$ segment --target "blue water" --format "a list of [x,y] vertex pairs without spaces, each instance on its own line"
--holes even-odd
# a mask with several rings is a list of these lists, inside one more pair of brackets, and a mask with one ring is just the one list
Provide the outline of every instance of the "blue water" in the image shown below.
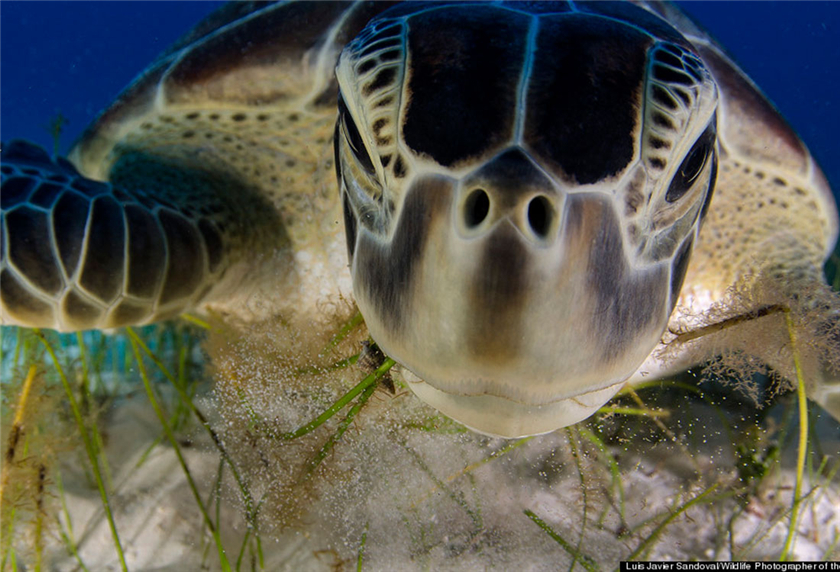
[[[65,152],[87,123],[165,47],[221,3],[211,2],[16,2],[3,0],[0,4],[0,131],[3,140],[27,138],[51,149],[52,139],[47,125],[59,110],[69,121],[61,140]],[[691,2],[683,5],[717,36],[779,108],[804,139],[828,175],[837,193],[840,189],[840,2]]]

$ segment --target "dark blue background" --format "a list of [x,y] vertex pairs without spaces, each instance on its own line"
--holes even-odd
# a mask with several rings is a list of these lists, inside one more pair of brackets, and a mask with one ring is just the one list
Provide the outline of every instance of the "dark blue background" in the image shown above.
[[[26,138],[51,148],[48,122],[59,111],[70,120],[62,139],[62,152],[66,151],[88,122],[140,71],[169,44],[220,3],[212,2],[15,2],[4,0],[0,4],[0,131],[1,139]],[[837,192],[840,186],[840,2],[690,2],[683,4],[727,47],[797,129],[823,167]]]

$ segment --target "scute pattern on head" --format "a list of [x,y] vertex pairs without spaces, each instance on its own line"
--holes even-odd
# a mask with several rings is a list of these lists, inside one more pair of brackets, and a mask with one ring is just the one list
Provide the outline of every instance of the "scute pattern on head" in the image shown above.
[[635,158],[637,151],[637,134],[647,51],[654,39],[640,31],[609,19],[577,14],[541,18],[536,39],[534,70],[530,79],[526,104],[524,142],[546,165],[554,175],[571,186],[601,183],[622,173]]
[[342,73],[351,73],[366,85],[360,101],[349,101],[350,105],[358,116],[353,120],[371,125],[373,139],[368,142],[371,155],[388,182],[405,176],[405,161],[400,157],[399,136],[399,111],[401,106],[405,63],[404,21],[382,17],[364,29],[344,50],[346,65],[352,66],[352,72],[348,69]]
[[657,176],[656,170],[665,172],[671,152],[681,144],[686,123],[698,104],[698,99],[703,96],[702,90],[714,90],[714,84],[709,73],[697,58],[678,46],[667,43],[656,45],[651,51],[649,60],[650,72],[646,88],[647,92],[645,112],[645,134],[642,144],[642,158],[647,168],[653,171],[653,176]]
[[487,6],[479,10],[467,6],[421,12],[407,19],[407,44],[411,56],[407,77],[405,108],[403,118],[403,135],[405,143],[415,154],[426,157],[445,167],[453,167],[465,161],[475,161],[491,154],[511,139],[514,133],[519,82],[527,52],[528,27],[533,24],[528,16]]
[[[435,389],[416,391],[444,405],[450,416],[462,409],[473,427],[490,432],[518,424],[489,419],[476,426],[465,400],[473,397],[491,409],[507,402],[556,410],[558,425],[570,411],[564,401],[612,387],[633,372],[659,340],[683,279],[701,212],[714,183],[714,85],[688,42],[651,14],[633,6],[496,4],[479,6],[460,4],[412,4],[390,10],[369,25],[342,53],[337,70],[342,102],[336,142],[336,160],[347,222],[355,296],[372,334],[381,347]],[[401,179],[393,174],[404,158],[409,165]],[[382,59],[383,52],[398,51],[394,58]],[[454,402],[434,392],[460,396]],[[386,92],[384,106],[372,101]]]
[[632,2],[606,2],[598,0],[576,0],[573,5],[582,12],[599,15],[622,22],[639,30],[660,41],[672,43],[688,50],[693,50],[692,45],[682,34],[683,29],[674,25],[671,20],[660,18]]

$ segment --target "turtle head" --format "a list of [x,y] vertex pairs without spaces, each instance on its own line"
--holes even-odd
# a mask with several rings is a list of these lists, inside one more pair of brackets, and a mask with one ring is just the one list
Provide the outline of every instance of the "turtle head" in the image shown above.
[[[337,69],[340,97],[336,139],[336,158],[355,296],[371,334],[383,350],[407,368],[413,391],[443,413],[481,432],[511,437],[550,431],[585,418],[606,402],[641,364],[660,340],[680,291],[697,230],[712,193],[716,166],[716,84],[681,35],[647,12],[630,6],[620,18],[582,12],[534,15],[515,2],[510,9],[503,6],[403,7],[374,21],[342,52]],[[648,34],[637,20],[651,27],[660,26]]]

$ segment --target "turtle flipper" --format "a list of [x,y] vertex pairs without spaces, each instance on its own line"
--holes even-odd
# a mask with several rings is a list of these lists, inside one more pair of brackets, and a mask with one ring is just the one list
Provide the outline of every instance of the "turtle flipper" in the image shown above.
[[14,141],[2,148],[2,243],[0,251],[0,323],[69,331],[148,323],[181,313],[203,300],[224,271],[227,258],[224,237],[215,221],[187,211],[152,194],[84,178],[66,159],[51,159],[42,149],[23,141]]

